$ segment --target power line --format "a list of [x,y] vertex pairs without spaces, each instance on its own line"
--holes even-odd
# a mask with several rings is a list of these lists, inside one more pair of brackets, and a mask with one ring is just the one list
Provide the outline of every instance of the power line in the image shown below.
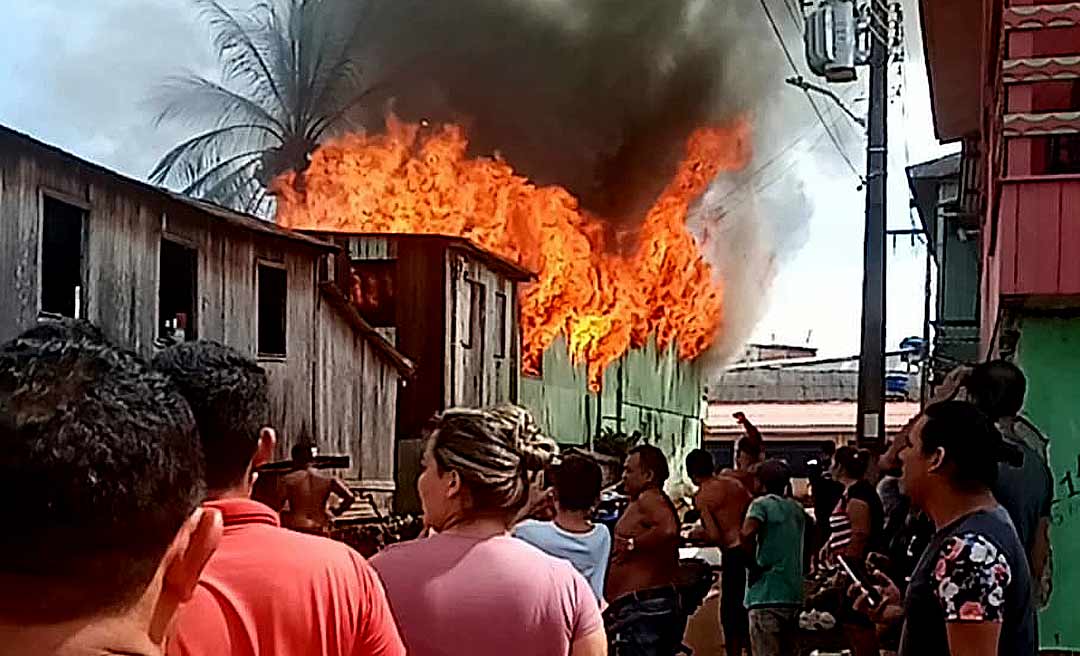
[[805,15],[801,7],[797,9],[793,3],[800,2],[800,0],[784,0],[784,5],[796,28],[801,34],[805,29]]
[[[760,193],[764,191],[786,179],[788,173],[799,161],[795,160],[785,166],[770,180],[757,185],[754,191]],[[728,199],[746,190],[747,187],[756,182],[755,180],[750,180],[726,195],[717,204],[721,204]],[[730,206],[725,208],[729,211],[739,207],[752,197],[747,194]],[[811,148],[816,147],[826,136],[823,131],[812,144]]]
[[[807,127],[796,139],[789,143],[767,161],[757,167],[747,175],[748,179],[726,194],[717,203],[721,204],[729,199],[740,194],[760,181],[757,177],[783,158],[809,138],[821,126],[816,123]],[[786,174],[799,160],[791,162],[781,170],[779,175],[769,182],[758,186],[757,191],[762,191],[782,180]],[[827,135],[822,131],[811,145],[811,149],[817,146]],[[844,118],[834,113],[829,117],[834,119],[832,125],[834,126]],[[745,201],[741,201],[732,207],[740,205]]]
[[784,39],[781,31],[766,1],[767,0],[760,0],[761,5],[784,54],[790,66],[796,74],[800,73],[797,65]]
[[[838,152],[854,175],[859,178],[861,184],[865,184],[865,179],[843,148],[838,138],[826,121],[822,112],[814,99],[805,88],[804,93],[818,119],[825,128],[827,134]],[[767,0],[759,0],[763,10],[789,65],[797,76],[801,76],[801,73],[777,23],[766,1]]]

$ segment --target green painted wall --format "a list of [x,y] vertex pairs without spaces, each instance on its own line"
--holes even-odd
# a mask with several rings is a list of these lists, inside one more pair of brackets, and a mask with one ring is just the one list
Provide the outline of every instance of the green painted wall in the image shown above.
[[1080,468],[1080,340],[1080,318],[1024,318],[1018,354],[1018,363],[1024,370],[1030,383],[1024,412],[1048,436],[1050,443],[1050,464],[1056,481],[1051,534],[1053,553],[1053,591],[1049,607],[1040,616],[1041,647],[1048,649],[1080,649],[1080,624],[1077,620],[1077,606],[1080,601]]
[[680,361],[672,348],[660,352],[652,342],[643,349],[632,351],[605,371],[603,390],[599,395],[588,392],[584,366],[572,366],[564,340],[560,337],[545,353],[542,379],[522,377],[520,385],[520,401],[530,408],[547,433],[562,444],[587,445],[599,427],[631,433],[639,430],[649,443],[659,446],[668,456],[674,482],[683,478],[683,461],[686,453],[701,444],[701,419],[704,370],[702,363]]

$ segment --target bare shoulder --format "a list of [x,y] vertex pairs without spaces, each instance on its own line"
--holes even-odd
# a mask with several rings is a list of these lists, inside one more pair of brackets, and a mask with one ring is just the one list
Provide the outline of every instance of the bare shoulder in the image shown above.
[[655,489],[650,489],[643,492],[638,499],[639,508],[645,513],[651,515],[662,513],[667,513],[674,514],[674,506],[672,501],[663,491]]

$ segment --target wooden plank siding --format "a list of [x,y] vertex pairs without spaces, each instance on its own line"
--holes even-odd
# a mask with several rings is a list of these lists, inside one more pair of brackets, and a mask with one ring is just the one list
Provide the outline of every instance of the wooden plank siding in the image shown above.
[[[515,287],[505,277],[463,251],[451,247],[446,253],[447,296],[448,342],[446,407],[484,407],[514,400],[518,371],[511,368],[510,335],[516,335],[517,318],[510,316],[508,303],[503,317],[498,316],[499,297],[507,298],[515,292]],[[504,349],[500,356],[498,344],[503,339]]]
[[1000,244],[1000,293],[1006,297],[1029,297],[1074,296],[1080,293],[1080,176],[1058,176],[1044,179],[1007,179],[1003,181],[998,225]]
[[[373,332],[359,331],[322,300],[319,287],[320,265],[333,246],[218,208],[210,208],[123,177],[0,127],[0,341],[8,340],[40,320],[40,252],[43,200],[47,195],[85,209],[82,262],[81,317],[96,323],[110,339],[148,358],[154,356],[159,320],[159,289],[162,278],[179,272],[160,271],[162,239],[172,240],[196,251],[195,332],[199,338],[222,342],[258,360],[269,374],[271,415],[269,422],[278,432],[277,458],[287,458],[290,448],[300,439],[314,439],[325,453],[351,456],[350,479],[371,480],[370,490],[393,490],[397,389],[409,361],[394,359],[390,345],[372,346]],[[272,263],[286,271],[285,357],[263,357],[258,354],[258,310],[257,269],[260,262]]]
[[[528,279],[529,273],[459,238],[438,235],[310,233],[339,245],[358,268],[365,261],[392,262],[393,327],[380,326],[376,332],[394,339],[397,348],[414,366],[410,380],[395,394],[390,384],[365,387],[364,406],[397,403],[397,425],[364,423],[364,434],[396,435],[396,509],[405,513],[420,510],[415,488],[422,448],[422,429],[432,416],[452,406],[480,407],[518,400],[520,345],[516,282]],[[479,313],[471,317],[471,285],[481,285],[484,293],[478,300]],[[366,463],[361,467],[365,480],[370,478]],[[469,339],[471,320],[476,333]],[[384,460],[393,454],[380,452]]]
[[347,477],[369,484],[384,485],[393,483],[395,430],[394,414],[385,411],[397,407],[398,375],[380,359],[368,341],[341,320],[337,310],[329,303],[320,300],[317,325],[319,332],[317,361],[327,364],[316,371],[316,387],[325,392],[317,396],[315,420],[331,452],[356,454]]

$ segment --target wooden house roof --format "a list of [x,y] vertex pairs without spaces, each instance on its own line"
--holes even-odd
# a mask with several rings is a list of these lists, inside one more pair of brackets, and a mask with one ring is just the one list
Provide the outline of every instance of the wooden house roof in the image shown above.
[[[140,192],[149,194],[168,204],[180,204],[206,216],[212,222],[286,241],[321,252],[339,252],[339,246],[303,233],[285,228],[251,215],[239,212],[202,200],[183,195],[121,174],[72,154],[0,124],[0,142],[6,139],[14,141],[27,148],[37,150],[70,162],[73,167],[78,167],[104,177],[118,185],[131,187]],[[360,317],[339,289],[331,283],[322,283],[319,291],[323,297],[359,335],[369,342],[379,356],[398,371],[403,378],[412,378],[416,369],[415,365]]]
[[73,166],[81,167],[107,178],[118,185],[132,187],[142,192],[156,196],[168,203],[178,203],[194,209],[207,215],[224,224],[237,228],[263,234],[268,237],[282,239],[325,251],[337,251],[336,246],[302,233],[284,228],[272,222],[266,221],[252,215],[241,213],[206,201],[195,199],[137,179],[126,176],[5,126],[0,125],[0,139],[5,138],[19,142],[23,146],[45,152],[51,155],[70,161]]
[[943,142],[955,141],[978,131],[982,107],[982,87],[988,66],[982,59],[989,52],[988,37],[988,23],[984,14],[985,0],[920,0],[919,5],[926,62],[936,136]]
[[413,377],[416,371],[416,365],[399,351],[370,325],[363,318],[353,305],[336,285],[330,282],[320,283],[320,291],[325,301],[338,312],[347,323],[359,334],[369,342],[378,355],[390,364],[395,367],[403,378],[409,379]]
[[524,282],[535,279],[536,274],[523,266],[482,247],[466,237],[431,233],[401,233],[351,232],[306,230],[308,234],[335,237],[375,238],[396,241],[420,241],[439,242],[445,246],[461,249],[485,263],[492,268],[512,280]]

